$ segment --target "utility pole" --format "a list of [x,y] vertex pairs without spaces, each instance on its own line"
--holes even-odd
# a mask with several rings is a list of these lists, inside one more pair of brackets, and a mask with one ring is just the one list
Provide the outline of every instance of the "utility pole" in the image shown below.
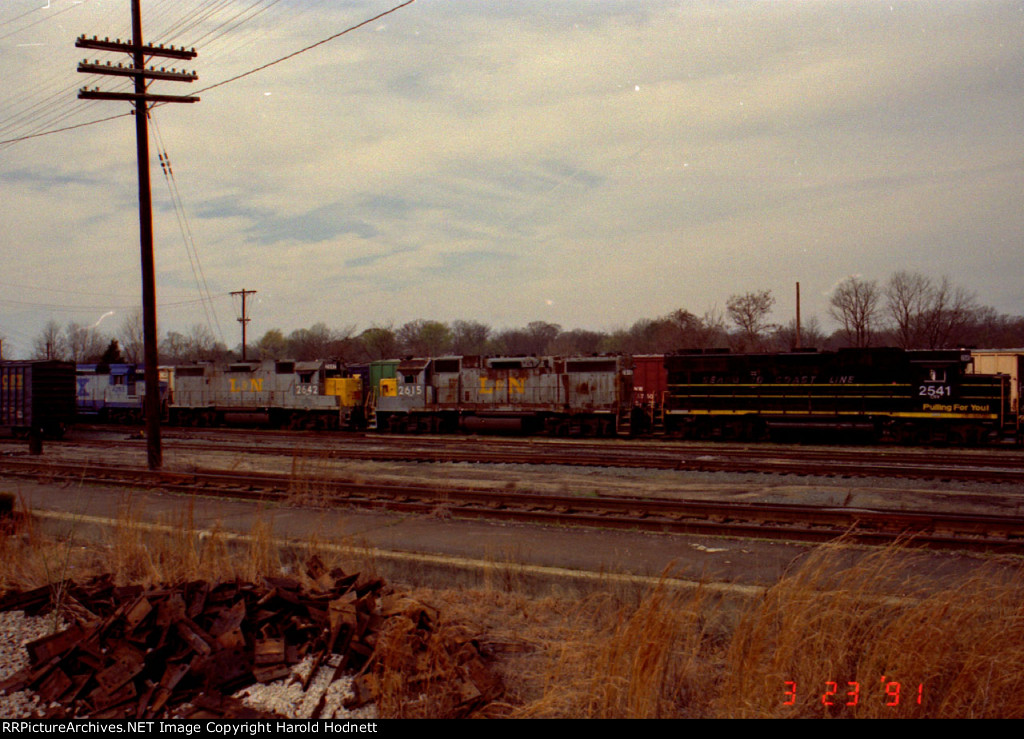
[[131,0],[132,29],[133,39],[127,41],[79,37],[74,45],[79,48],[128,53],[133,58],[130,66],[83,62],[78,65],[78,72],[133,77],[134,93],[116,93],[84,88],[78,94],[79,99],[134,101],[136,129],[141,254],[145,380],[146,390],[145,401],[148,465],[150,469],[160,469],[162,465],[160,434],[160,417],[161,411],[158,366],[155,278],[155,264],[153,246],[152,213],[148,132],[148,103],[157,102],[193,103],[199,101],[198,97],[151,95],[147,92],[147,79],[190,82],[198,79],[196,73],[145,67],[145,57],[164,57],[173,59],[190,60],[197,56],[194,49],[146,45],[143,41],[140,0]]
[[230,295],[235,296],[241,296],[241,317],[237,319],[241,325],[242,329],[242,361],[247,361],[246,346],[247,324],[251,319],[247,318],[246,307],[246,299],[247,295],[256,294],[256,290],[248,290],[244,289],[231,292]]
[[797,349],[801,348],[801,317],[800,294],[800,283],[796,281],[796,311],[795,334],[795,348]]

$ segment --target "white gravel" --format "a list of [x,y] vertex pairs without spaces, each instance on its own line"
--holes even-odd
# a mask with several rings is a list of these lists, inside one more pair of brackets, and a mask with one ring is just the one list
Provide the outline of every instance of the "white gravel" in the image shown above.
[[317,671],[306,692],[302,690],[301,680],[309,673],[313,663],[311,655],[294,667],[292,676],[267,684],[255,684],[236,693],[234,697],[241,699],[246,705],[277,713],[289,718],[311,718],[321,698],[325,695],[325,703],[318,717],[326,719],[377,719],[376,707],[372,704],[349,712],[342,704],[352,693],[350,676],[342,676],[337,680],[331,681],[340,656],[334,655]]
[[[54,615],[30,617],[19,611],[0,612],[0,680],[6,680],[20,670],[29,666],[29,660],[25,645],[40,638],[67,628],[67,624],[59,620],[55,621]],[[37,695],[30,691],[22,691],[9,695],[0,695],[0,717],[16,719],[39,717],[45,707]]]
[[[351,694],[351,677],[343,676],[336,681],[330,682],[339,658],[335,656],[319,669],[307,691],[302,691],[301,680],[312,667],[312,657],[295,666],[292,676],[267,684],[256,684],[239,692],[234,696],[252,707],[274,712],[289,718],[306,718],[311,717],[322,696],[326,696],[319,718],[376,719],[376,708],[373,704],[348,712],[341,703]],[[61,620],[55,623],[53,615],[30,617],[19,611],[0,612],[0,681],[5,680],[30,664],[25,644],[68,627]],[[8,695],[0,695],[0,717],[7,719],[39,718],[45,708],[38,696],[31,691],[22,691]]]

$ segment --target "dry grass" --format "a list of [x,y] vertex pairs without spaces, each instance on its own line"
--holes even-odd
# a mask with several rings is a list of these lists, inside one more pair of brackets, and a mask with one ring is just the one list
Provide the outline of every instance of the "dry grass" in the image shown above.
[[377,676],[379,680],[378,713],[381,718],[445,718],[480,715],[473,703],[472,685],[465,679],[469,673],[461,648],[472,638],[460,623],[434,613],[428,616],[421,613],[406,617],[391,617],[386,622],[375,647]]
[[117,581],[149,584],[177,582],[193,579],[223,580],[230,577],[254,581],[265,575],[279,574],[282,565],[272,534],[272,526],[266,518],[258,515],[248,535],[241,537],[230,535],[216,527],[211,530],[199,530],[194,526],[192,505],[187,505],[176,517],[151,525],[138,519],[133,510],[130,497],[121,502],[119,519],[109,545],[109,568]]
[[493,592],[457,600],[455,611],[479,623],[481,633],[504,633],[497,641],[509,682],[509,715],[528,717],[646,718],[651,717],[1016,717],[1024,708],[1013,698],[1024,685],[1024,581],[1019,574],[993,568],[943,590],[914,576],[905,551],[894,549],[872,553],[837,545],[822,548],[757,600],[737,612],[710,597],[705,589],[677,593],[662,584],[631,604],[611,595],[595,595],[580,601],[530,601]]
[[575,604],[566,613],[566,624],[553,632],[541,681],[543,686],[539,697],[521,707],[517,714],[526,717],[647,718],[694,717],[706,715],[706,666],[715,659],[707,650],[716,641],[707,630],[704,604],[707,599],[702,591],[686,594],[674,592],[662,585],[654,588],[637,603],[626,605],[609,595],[595,595]]
[[[1024,706],[1014,698],[1024,690],[1024,580],[1016,569],[979,568],[978,575],[943,588],[914,576],[905,551],[897,549],[873,552],[836,545],[821,548],[752,603],[726,606],[704,587],[679,592],[665,582],[643,594],[601,592],[582,599],[532,598],[516,593],[513,573],[486,589],[416,590],[412,596],[439,609],[436,643],[409,625],[399,625],[382,635],[382,716],[444,716],[460,698],[447,692],[448,676],[458,668],[447,645],[472,637],[494,656],[506,688],[503,698],[488,709],[489,714],[522,717],[1018,717]],[[270,522],[263,519],[243,541],[219,531],[196,532],[188,508],[177,519],[154,526],[138,520],[126,498],[119,525],[105,548],[44,539],[30,526],[16,535],[0,537],[0,589],[25,588],[110,571],[118,582],[156,583],[198,578],[255,580],[266,574],[300,574],[274,547]],[[416,639],[417,671],[431,678],[412,685],[405,644]],[[318,548],[314,541],[295,557],[306,558]]]
[[41,535],[30,517],[14,536],[0,536],[0,591],[32,588],[70,578],[83,579],[99,573],[110,573],[118,584],[150,584],[179,582],[194,579],[218,581],[235,578],[254,581],[265,575],[279,575],[284,564],[272,533],[272,524],[267,517],[257,516],[250,533],[241,537],[217,529],[201,530],[194,525],[191,506],[187,506],[178,514],[157,522],[145,522],[135,513],[130,495],[120,501],[118,522],[103,545],[93,543],[93,536],[83,530],[88,524],[72,522],[66,537],[60,540]]
[[294,455],[292,459],[288,497],[288,503],[292,505],[312,507],[325,507],[331,503],[328,482],[332,477],[332,461],[328,452],[302,450]]
[[720,715],[759,717],[1015,717],[1024,714],[1024,706],[1010,698],[1024,687],[1024,583],[1020,576],[986,571],[952,587],[938,591],[907,575],[899,565],[898,551],[884,551],[864,558],[851,567],[836,567],[845,552],[840,548],[824,547],[795,573],[773,587],[762,602],[751,608],[733,634],[717,703]]

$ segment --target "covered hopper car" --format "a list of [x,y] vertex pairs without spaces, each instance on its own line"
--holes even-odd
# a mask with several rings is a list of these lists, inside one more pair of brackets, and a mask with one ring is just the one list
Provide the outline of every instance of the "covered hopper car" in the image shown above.
[[51,361],[0,361],[0,427],[17,435],[28,434],[60,437],[75,420],[75,365],[69,362]]

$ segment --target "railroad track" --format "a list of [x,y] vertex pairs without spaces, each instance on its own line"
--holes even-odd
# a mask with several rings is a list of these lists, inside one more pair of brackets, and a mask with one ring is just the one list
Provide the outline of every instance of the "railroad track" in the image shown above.
[[[554,439],[421,437],[305,434],[297,438],[294,433],[205,430],[171,430],[163,440],[167,448],[188,451],[213,451],[246,454],[258,449],[260,453],[288,457],[301,456],[372,461],[555,465],[858,478],[870,477],[1015,484],[1024,484],[1024,454],[1014,451],[866,449],[859,450],[656,442],[574,441]],[[60,443],[75,446],[106,447],[111,441],[84,438]],[[117,446],[145,448],[144,440],[120,439]]]
[[1,476],[44,479],[54,483],[68,482],[154,488],[182,493],[289,504],[356,507],[385,512],[398,512],[450,517],[625,529],[645,531],[815,542],[829,541],[841,536],[860,544],[883,545],[901,541],[913,546],[1024,554],[1024,518],[1017,517],[886,511],[833,507],[606,496],[583,497],[387,481],[357,481],[296,475],[241,473],[234,471],[205,470],[185,473],[157,471],[121,466],[59,462],[34,458],[17,459],[5,458],[0,459]]

